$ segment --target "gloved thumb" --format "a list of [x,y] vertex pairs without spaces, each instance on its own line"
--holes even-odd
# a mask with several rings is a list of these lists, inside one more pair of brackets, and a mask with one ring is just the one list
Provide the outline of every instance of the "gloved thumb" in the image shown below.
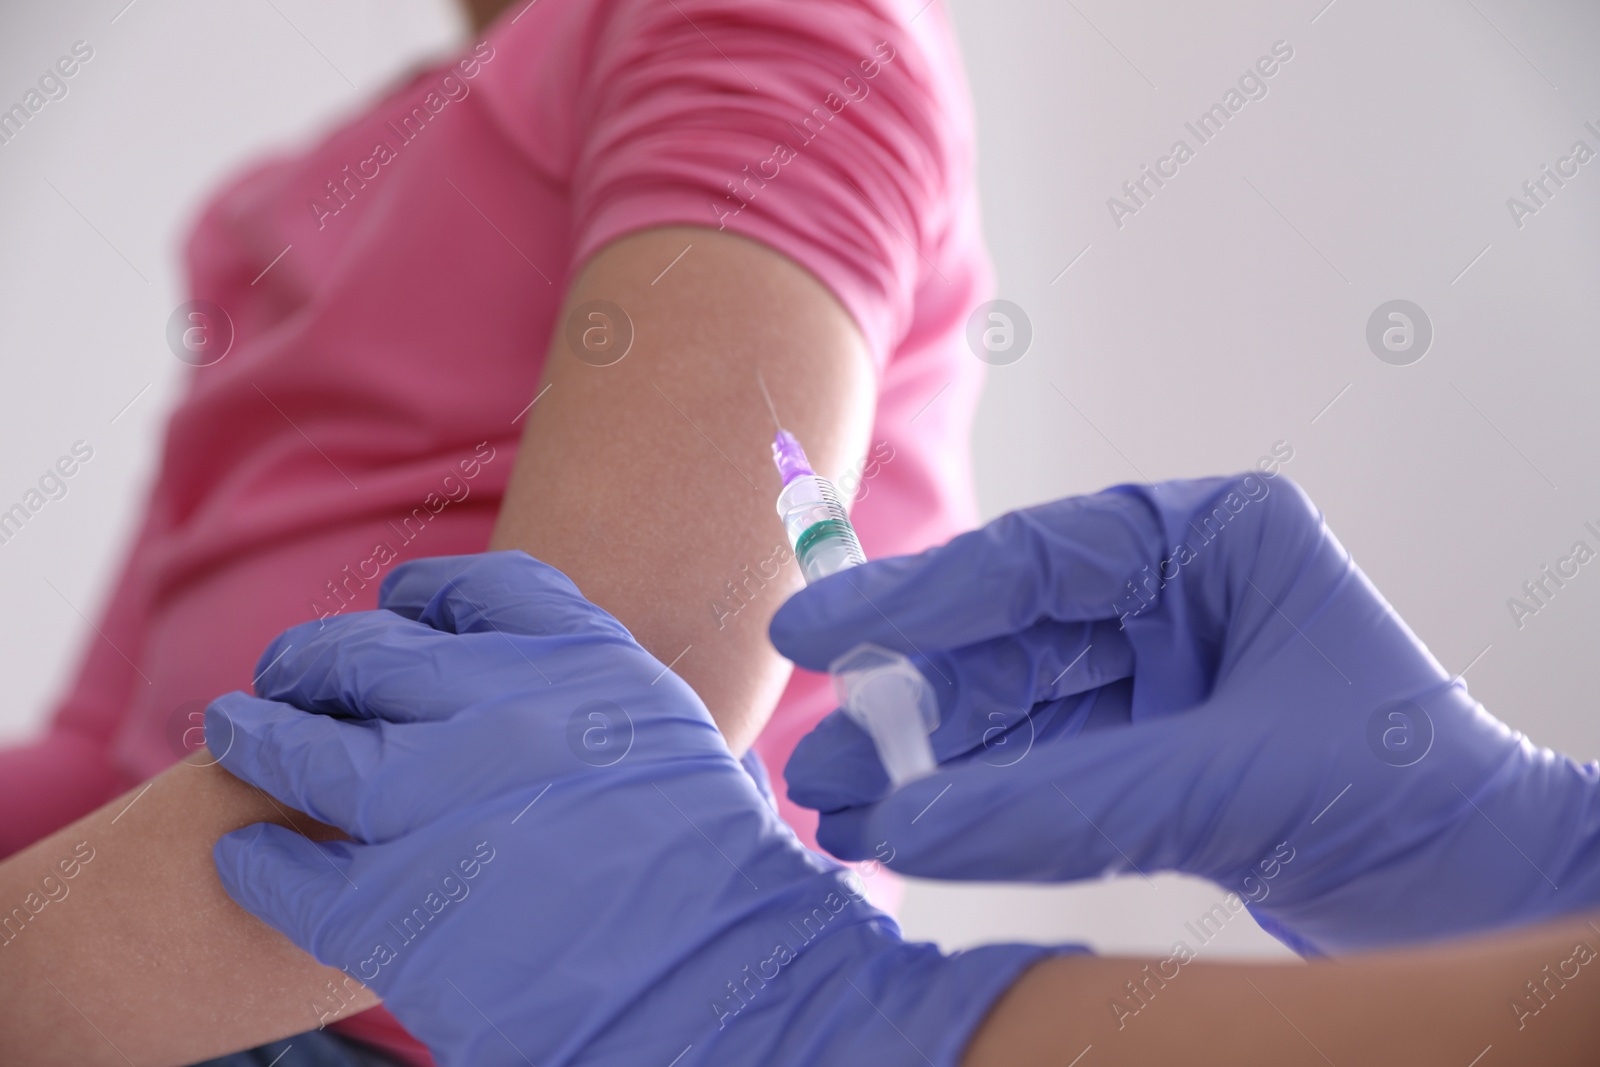
[[801,738],[783,771],[789,798],[796,804],[823,812],[828,812],[875,802],[891,792],[889,780],[869,735],[842,711],[836,710],[821,720],[813,730]]
[[214,846],[213,857],[223,887],[234,901],[326,965],[341,966],[349,962],[344,941],[356,933],[328,920],[345,894],[355,891],[348,874],[356,844],[342,841],[316,842],[276,824],[260,823],[223,835]]

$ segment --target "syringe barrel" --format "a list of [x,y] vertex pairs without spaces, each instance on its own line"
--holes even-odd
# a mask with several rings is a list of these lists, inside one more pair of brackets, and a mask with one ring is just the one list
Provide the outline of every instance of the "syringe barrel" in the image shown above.
[[830,481],[811,473],[793,478],[783,489],[777,498],[777,512],[783,523],[798,565],[807,584],[842,570],[865,562],[865,556],[851,524],[842,499]]

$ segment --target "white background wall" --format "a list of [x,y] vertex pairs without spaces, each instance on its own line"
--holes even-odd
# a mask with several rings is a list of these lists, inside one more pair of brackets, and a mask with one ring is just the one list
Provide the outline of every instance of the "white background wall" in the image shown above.
[[[1027,310],[1035,337],[1024,359],[992,371],[974,444],[986,514],[1119,482],[1241,470],[1281,439],[1296,450],[1287,472],[1307,487],[1358,560],[1434,650],[1499,715],[1543,742],[1587,759],[1600,753],[1589,680],[1600,607],[1600,569],[1588,568],[1519,630],[1505,602],[1600,518],[1600,475],[1595,468],[1596,328],[1600,323],[1600,163],[1588,165],[1519,230],[1505,200],[1581,137],[1600,150],[1583,121],[1600,122],[1600,8],[1578,2],[1491,0],[1322,1],[952,0],[979,109],[985,217],[1004,295]],[[0,555],[0,658],[8,688],[0,734],[18,737],[38,722],[72,665],[137,510],[182,368],[164,346],[164,324],[180,297],[175,241],[203,193],[250,154],[294,140],[462,31],[443,0],[94,1],[0,9],[0,107],[14,102],[74,40],[88,40],[96,55],[0,156],[0,508],[10,506],[75,439],[91,442],[96,456]],[[1058,889],[912,885],[903,913],[908,931],[956,946],[1003,937],[1087,940],[1105,950],[1163,950],[1220,892],[1197,882],[1161,878]],[[1257,59],[1282,39],[1295,50],[1268,88],[1119,229],[1105,201],[1158,156]],[[1437,332],[1427,357],[1405,368],[1380,363],[1364,341],[1368,314],[1393,297],[1419,303]],[[1219,953],[1282,951],[1242,919],[1223,936]]]

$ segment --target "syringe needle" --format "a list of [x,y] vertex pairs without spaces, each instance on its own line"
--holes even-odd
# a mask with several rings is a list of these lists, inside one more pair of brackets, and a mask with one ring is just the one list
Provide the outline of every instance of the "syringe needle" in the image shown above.
[[774,405],[759,367],[755,371],[760,390],[772,416],[776,428],[782,431],[782,425],[779,419]]

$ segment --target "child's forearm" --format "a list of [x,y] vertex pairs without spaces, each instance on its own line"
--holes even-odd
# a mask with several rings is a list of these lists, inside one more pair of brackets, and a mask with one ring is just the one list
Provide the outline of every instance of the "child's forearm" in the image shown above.
[[211,847],[223,833],[253,823],[272,820],[322,839],[338,835],[225,773],[204,750],[140,787],[0,864],[0,1062],[17,1067],[34,1064],[178,1066],[304,1031],[376,1004],[373,995],[337,970],[323,967],[228,899],[215,874]]

